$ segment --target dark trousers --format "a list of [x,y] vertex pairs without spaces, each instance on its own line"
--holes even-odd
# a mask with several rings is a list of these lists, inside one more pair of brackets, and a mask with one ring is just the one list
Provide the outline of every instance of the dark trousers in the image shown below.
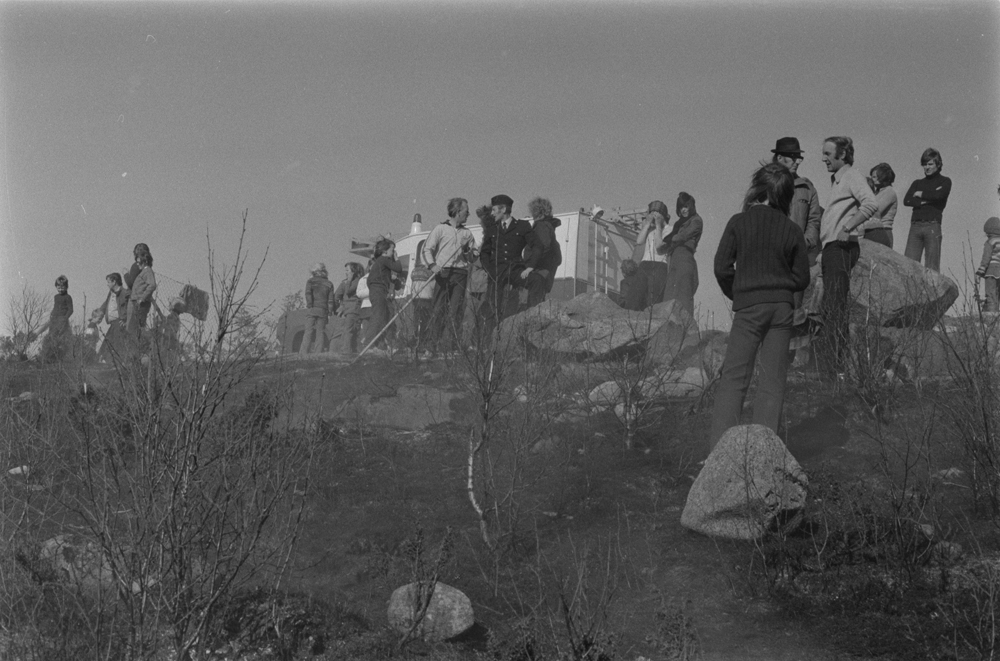
[[942,238],[941,223],[936,221],[915,221],[911,223],[904,254],[908,258],[920,262],[923,254],[925,267],[939,273]]
[[487,291],[481,310],[483,319],[482,330],[484,338],[489,337],[495,329],[497,324],[510,315],[517,312],[519,301],[519,294],[518,289],[524,285],[521,277],[524,267],[520,265],[500,265],[494,274],[488,273]]
[[883,228],[877,229],[867,230],[864,235],[865,239],[881,244],[891,249],[893,248],[893,234],[891,229]]
[[834,241],[825,245],[822,252],[821,264],[823,281],[823,296],[821,306],[821,314],[824,326],[819,340],[817,355],[821,371],[829,377],[845,371],[849,345],[850,273],[859,260],[860,248],[857,241]]
[[996,312],[1000,311],[1000,279],[993,277],[984,277],[982,280],[984,288],[985,298],[985,304],[983,308],[983,312]]
[[530,308],[542,303],[550,290],[554,281],[554,269],[551,271],[544,269],[534,270],[523,281],[523,286],[527,289],[528,293],[527,306]]
[[304,332],[299,352],[301,356],[310,353],[316,353],[322,351],[325,339],[326,329],[328,319],[326,313],[320,308],[311,308],[310,313],[305,319]]
[[665,288],[668,280],[669,272],[669,265],[665,262],[643,261],[638,264],[639,270],[645,274],[648,282],[648,286],[645,304],[646,307],[660,303],[664,301]]
[[694,296],[699,284],[697,268],[693,253],[686,248],[679,247],[670,255],[669,270],[663,300],[677,300],[681,308],[686,310],[693,315],[694,309]]
[[[366,339],[366,346],[372,343],[382,330],[388,324],[390,317],[390,304],[388,296],[388,289],[382,285],[373,285],[369,282],[369,299],[371,302],[371,317],[368,325]],[[383,345],[385,341],[385,334],[383,334],[379,340],[379,345]]]
[[468,270],[464,268],[443,268],[436,275],[432,317],[433,321],[432,342],[437,350],[448,350],[449,345],[458,346],[461,341],[465,306],[465,294],[468,277]]
[[735,313],[714,405],[709,446],[710,451],[728,429],[739,424],[746,394],[751,382],[759,352],[759,377],[753,412],[752,423],[766,426],[777,432],[780,423],[789,357],[789,348],[794,318],[792,303],[763,303],[744,308]]

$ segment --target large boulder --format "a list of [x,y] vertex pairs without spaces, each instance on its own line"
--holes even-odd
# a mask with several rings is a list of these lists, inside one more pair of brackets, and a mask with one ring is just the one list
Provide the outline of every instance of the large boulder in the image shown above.
[[726,432],[707,459],[691,488],[681,518],[683,527],[711,536],[732,539],[756,539],[773,530],[797,526],[801,519],[806,500],[808,481],[805,473],[775,433],[765,426],[753,424],[733,427]]
[[880,339],[890,344],[892,348],[891,360],[887,366],[892,368],[897,375],[907,380],[932,380],[952,378],[965,379],[975,378],[985,370],[1000,375],[1000,323],[994,320],[983,320],[975,316],[947,318],[934,330],[884,328],[879,330]]
[[696,321],[673,300],[655,305],[643,311],[631,311],[623,309],[603,293],[592,292],[580,295],[568,301],[548,301],[505,319],[503,331],[510,337],[518,337],[537,349],[566,354],[574,358],[600,360],[633,349],[646,349],[657,362],[666,363],[683,350],[698,344],[699,334]]
[[450,639],[468,630],[476,622],[470,599],[460,590],[440,582],[436,583],[425,613],[414,630],[414,624],[430,587],[427,582],[407,584],[396,589],[391,596],[388,605],[388,619],[390,626],[403,636],[413,630],[416,636],[428,642],[435,642]]
[[[860,258],[851,275],[851,323],[890,327],[932,329],[957,299],[960,291],[954,281],[887,247],[871,241],[860,240]],[[820,264],[812,268],[810,285],[805,294],[805,301],[802,312],[811,316],[819,313],[822,283]]]

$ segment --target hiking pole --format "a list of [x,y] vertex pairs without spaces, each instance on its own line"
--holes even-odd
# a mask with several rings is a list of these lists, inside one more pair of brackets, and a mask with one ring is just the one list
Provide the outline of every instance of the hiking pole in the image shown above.
[[382,336],[409,305],[416,299],[417,295],[433,281],[436,273],[430,278],[428,278],[418,290],[414,291],[410,298],[385,325],[379,332],[359,353],[352,362],[352,364],[361,358]]

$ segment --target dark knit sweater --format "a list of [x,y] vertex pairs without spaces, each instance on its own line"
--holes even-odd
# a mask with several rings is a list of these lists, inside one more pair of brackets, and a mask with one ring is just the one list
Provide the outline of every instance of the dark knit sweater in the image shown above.
[[[913,182],[904,197],[903,204],[914,208],[911,221],[930,221],[941,222],[942,214],[950,194],[952,182],[949,178],[938,173]],[[921,191],[921,197],[913,197],[917,191]]]
[[809,266],[803,232],[781,212],[763,205],[755,205],[745,212],[733,216],[725,228],[715,257],[714,268],[716,278],[724,294],[733,301],[733,311],[761,303],[793,302],[793,293],[804,290],[809,285]]

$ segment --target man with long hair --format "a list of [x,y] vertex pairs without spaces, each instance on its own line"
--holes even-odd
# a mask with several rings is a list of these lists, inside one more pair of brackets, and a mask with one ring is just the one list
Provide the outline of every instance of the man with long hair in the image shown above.
[[743,211],[729,219],[715,256],[714,271],[722,292],[733,302],[734,317],[715,401],[709,443],[711,451],[726,430],[739,424],[744,399],[754,373],[754,367],[759,352],[759,379],[752,420],[777,432],[782,410],[794,314],[793,309],[795,293],[805,290],[810,280],[807,248],[801,229],[786,216],[795,191],[794,177],[782,164],[768,163],[755,172],[744,200]]

